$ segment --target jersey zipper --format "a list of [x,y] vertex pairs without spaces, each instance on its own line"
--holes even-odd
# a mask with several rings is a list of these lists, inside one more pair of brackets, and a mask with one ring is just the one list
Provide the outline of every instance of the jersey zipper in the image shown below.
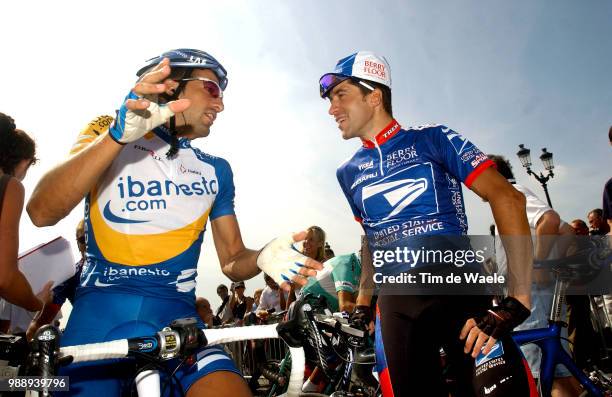
[[382,153],[380,147],[376,141],[376,140],[371,141],[373,142],[379,154],[380,162],[379,161],[379,166],[381,174],[381,176],[384,176],[383,164],[383,160]]

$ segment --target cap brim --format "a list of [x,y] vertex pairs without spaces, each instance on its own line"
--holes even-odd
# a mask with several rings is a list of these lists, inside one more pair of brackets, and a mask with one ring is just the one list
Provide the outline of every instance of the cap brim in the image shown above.
[[319,80],[320,91],[320,95],[322,98],[326,98],[331,90],[337,85],[342,82],[352,77],[347,75],[336,73],[327,73],[322,76]]

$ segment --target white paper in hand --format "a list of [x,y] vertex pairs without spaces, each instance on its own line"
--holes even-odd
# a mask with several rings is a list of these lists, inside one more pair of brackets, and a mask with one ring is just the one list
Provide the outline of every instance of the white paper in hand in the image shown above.
[[62,237],[58,237],[53,240],[35,247],[19,254],[18,263],[19,268],[28,280],[34,293],[38,293],[49,280],[53,280],[55,287],[75,274],[75,262],[70,242]]

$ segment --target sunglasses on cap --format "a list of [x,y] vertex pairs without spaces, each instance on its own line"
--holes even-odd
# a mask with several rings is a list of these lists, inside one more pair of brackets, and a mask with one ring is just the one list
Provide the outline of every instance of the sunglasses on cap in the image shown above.
[[214,98],[223,98],[223,91],[220,87],[218,83],[213,80],[207,78],[201,77],[192,77],[188,78],[183,78],[178,81],[202,81],[204,89]]
[[328,73],[328,74],[322,76],[319,81],[320,89],[320,95],[322,98],[326,98],[331,90],[337,85],[342,82],[349,79],[367,88],[372,91],[374,91],[374,87],[361,80],[351,76],[347,76],[339,74]]

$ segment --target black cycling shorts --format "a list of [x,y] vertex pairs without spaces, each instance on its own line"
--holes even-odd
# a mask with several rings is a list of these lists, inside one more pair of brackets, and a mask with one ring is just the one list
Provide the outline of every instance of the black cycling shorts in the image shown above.
[[[471,397],[475,396],[492,397],[506,396],[519,397],[537,396],[535,383],[518,347],[510,337],[502,338],[500,346],[485,357],[478,357],[480,366],[476,368],[475,359],[463,352],[465,342],[459,339],[460,332],[467,319],[480,315],[492,305],[490,297],[478,296],[380,295],[378,299],[376,347],[377,351],[377,363],[383,396],[448,397],[450,392],[454,397]],[[442,347],[446,355],[447,364],[443,366],[440,353]]]

